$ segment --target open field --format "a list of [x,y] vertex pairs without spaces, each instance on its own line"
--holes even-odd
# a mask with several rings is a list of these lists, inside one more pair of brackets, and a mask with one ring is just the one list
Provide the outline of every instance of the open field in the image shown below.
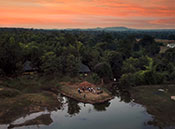
[[165,45],[173,43],[175,43],[175,40],[171,40],[163,39],[155,39],[156,42],[163,43]]
[[155,39],[155,41],[159,43],[163,43],[164,46],[160,46],[160,53],[163,53],[170,48],[167,47],[167,44],[174,44],[175,42],[175,40],[171,40],[163,39]]
[[[175,85],[158,85],[156,86],[144,86],[136,87],[132,88],[131,92],[131,96],[133,97],[135,102],[144,105],[147,109],[148,113],[149,113],[153,115],[155,119],[153,121],[149,121],[148,124],[150,124],[158,126],[162,128],[170,125],[173,126],[175,126],[175,109],[174,111],[175,105],[175,101],[171,99],[171,96],[175,96]],[[163,92],[162,90],[163,88]]]
[[[28,79],[25,77],[19,77],[21,78],[16,78],[12,79],[12,78],[5,79],[1,79],[0,88],[0,119],[0,124],[6,124],[10,123],[19,118],[22,117],[26,116],[28,114],[43,111],[46,109],[50,111],[52,111],[60,108],[61,104],[62,103],[57,100],[57,94],[51,91],[56,87],[53,86],[53,82],[43,82],[43,79]],[[46,85],[43,84],[46,83]]]

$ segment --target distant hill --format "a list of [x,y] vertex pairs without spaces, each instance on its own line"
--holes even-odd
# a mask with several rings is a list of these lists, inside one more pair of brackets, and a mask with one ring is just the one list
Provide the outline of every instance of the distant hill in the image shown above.
[[115,32],[124,31],[131,31],[131,32],[136,31],[151,32],[155,31],[158,32],[162,31],[160,32],[165,31],[173,31],[174,33],[175,29],[137,29],[124,27],[120,26],[122,27],[107,27],[103,28],[99,27],[95,28],[83,29],[78,28],[76,29],[70,29],[72,28],[68,29],[63,29],[66,30],[71,30],[86,31],[106,31],[111,32],[111,31]]
[[104,29],[104,30],[117,31],[125,31],[132,30],[126,27],[107,27],[105,28]]
[[0,27],[0,30],[8,30],[6,29],[11,30],[11,29],[20,30],[28,30],[26,29],[34,30],[43,31],[41,30],[56,31],[63,31],[61,30],[70,31],[98,31],[113,32],[135,32],[139,31],[137,32],[145,32],[143,33],[147,32],[145,33],[150,32],[170,32],[175,33],[175,29],[141,29],[129,28],[121,26],[117,27],[107,27],[103,28],[99,27],[95,28],[89,28],[85,29],[79,28],[74,28],[58,29],[39,29],[35,28],[37,29],[33,28],[12,28],[4,27]]
[[81,29],[79,30],[84,30],[97,31],[125,31],[134,30],[126,27],[107,27],[103,28],[97,27],[98,28],[86,29]]

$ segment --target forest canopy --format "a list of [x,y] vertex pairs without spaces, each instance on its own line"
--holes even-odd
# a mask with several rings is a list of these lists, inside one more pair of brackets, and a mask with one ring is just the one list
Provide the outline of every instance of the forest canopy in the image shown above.
[[82,63],[88,66],[92,72],[101,78],[105,78],[107,80],[111,80],[115,77],[122,86],[131,86],[147,84],[157,84],[175,81],[175,48],[168,49],[164,53],[160,53],[160,47],[164,45],[155,41],[155,39],[165,39],[174,40],[175,35],[175,31],[136,31],[132,32],[128,31],[124,32],[111,32],[97,31],[65,30],[38,30],[32,29],[8,28],[0,28],[0,75],[2,76],[21,75],[24,71],[24,65],[26,61],[30,61],[33,68],[35,68],[39,74],[46,75],[53,74],[59,76],[78,76],[80,64]]

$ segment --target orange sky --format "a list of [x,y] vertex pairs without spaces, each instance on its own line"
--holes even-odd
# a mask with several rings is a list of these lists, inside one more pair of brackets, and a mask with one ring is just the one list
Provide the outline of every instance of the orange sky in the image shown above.
[[88,28],[97,27],[120,26],[124,26],[132,28],[164,28],[175,29],[175,0],[0,0],[0,27],[16,27],[39,28],[48,28],[52,29],[53,28],[57,29],[62,28]]

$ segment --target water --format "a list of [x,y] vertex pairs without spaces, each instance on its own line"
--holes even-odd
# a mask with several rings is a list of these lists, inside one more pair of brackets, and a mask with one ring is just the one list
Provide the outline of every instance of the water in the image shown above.
[[[56,111],[53,111],[49,112],[46,110],[43,112],[34,113],[27,116],[23,118],[23,117],[16,120],[11,124],[16,125],[13,129],[160,129],[157,127],[152,126],[145,124],[150,120],[152,120],[152,116],[147,113],[145,108],[143,106],[136,104],[131,101],[132,102],[125,101],[121,101],[121,98],[117,97],[116,97],[112,100],[103,104],[99,104],[95,105],[79,103],[79,102],[64,97],[63,106],[62,108]],[[35,121],[32,125],[29,121],[28,126],[27,125],[23,123],[41,116],[42,115],[43,115],[45,119],[39,121],[43,121],[36,125]],[[0,125],[0,129],[5,129],[10,125]]]

